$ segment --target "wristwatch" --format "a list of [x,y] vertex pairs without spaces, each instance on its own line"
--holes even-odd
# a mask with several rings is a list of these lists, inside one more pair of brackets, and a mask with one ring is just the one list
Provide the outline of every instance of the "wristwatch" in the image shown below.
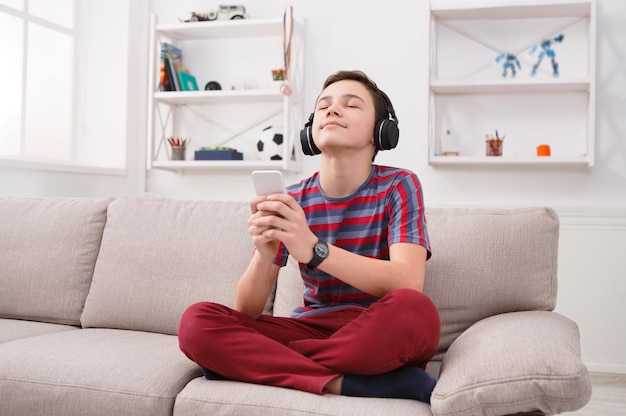
[[327,243],[319,239],[318,239],[317,243],[313,247],[313,258],[305,265],[309,269],[314,269],[320,265],[322,261],[328,257],[329,253],[329,249]]

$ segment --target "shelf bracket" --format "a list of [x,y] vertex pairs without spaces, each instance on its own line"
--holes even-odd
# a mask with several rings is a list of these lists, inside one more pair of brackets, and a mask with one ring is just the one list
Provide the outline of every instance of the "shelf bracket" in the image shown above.
[[154,159],[157,159],[163,146],[163,144],[166,140],[165,134],[165,130],[168,125],[170,121],[170,117],[172,113],[172,108],[168,107],[167,115],[164,121],[159,107],[157,107],[157,112],[159,120],[159,123],[161,127],[161,137],[159,141],[158,147],[154,156]]

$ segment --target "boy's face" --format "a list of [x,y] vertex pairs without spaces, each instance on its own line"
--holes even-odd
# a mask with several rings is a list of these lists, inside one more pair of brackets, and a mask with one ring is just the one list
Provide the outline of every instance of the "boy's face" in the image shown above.
[[375,122],[375,109],[373,99],[370,93],[364,85],[357,81],[349,80],[342,80],[332,84],[322,91],[316,103],[313,123],[312,127],[314,140],[316,144],[323,153],[331,153],[346,150],[375,150],[373,143],[373,133]]

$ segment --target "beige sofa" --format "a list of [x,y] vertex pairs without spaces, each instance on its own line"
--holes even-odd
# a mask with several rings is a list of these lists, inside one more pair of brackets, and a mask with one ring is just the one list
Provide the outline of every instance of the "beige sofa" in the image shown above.
[[[432,407],[416,401],[393,399],[366,399],[329,395],[321,396],[292,390],[227,381],[204,380],[198,367],[179,351],[176,335],[181,312],[195,301],[210,300],[231,305],[235,284],[250,258],[252,247],[247,228],[248,207],[246,203],[168,200],[143,198],[101,199],[21,198],[0,197],[0,415],[265,415],[499,415],[539,411],[550,414],[579,409],[589,400],[591,390],[588,373],[580,358],[580,345],[577,324],[552,310],[556,301],[558,218],[552,210],[543,208],[503,209],[427,209],[427,219],[434,254],[427,267],[426,291],[441,311],[442,335],[439,351],[428,370],[440,378],[432,396]],[[300,301],[302,289],[296,265],[290,263],[281,273],[273,302],[268,303],[268,312],[285,316]]]

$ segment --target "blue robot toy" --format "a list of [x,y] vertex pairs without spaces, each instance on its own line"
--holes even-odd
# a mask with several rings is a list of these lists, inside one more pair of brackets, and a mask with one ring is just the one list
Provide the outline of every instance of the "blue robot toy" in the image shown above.
[[532,55],[539,46],[542,49],[539,53],[537,62],[533,66],[530,76],[536,76],[536,71],[542,60],[544,56],[546,56],[551,59],[551,62],[553,70],[553,76],[559,76],[558,65],[555,59],[556,54],[552,48],[552,42],[562,42],[564,37],[563,33],[558,35],[550,39],[545,39],[540,43],[533,46],[530,51],[528,55]]
[[511,69],[512,77],[515,77],[516,73],[516,68],[521,69],[520,63],[517,57],[510,53],[501,53],[496,59],[495,63],[499,63],[502,60],[504,60],[502,67],[503,71],[501,76],[506,78],[508,69]]

